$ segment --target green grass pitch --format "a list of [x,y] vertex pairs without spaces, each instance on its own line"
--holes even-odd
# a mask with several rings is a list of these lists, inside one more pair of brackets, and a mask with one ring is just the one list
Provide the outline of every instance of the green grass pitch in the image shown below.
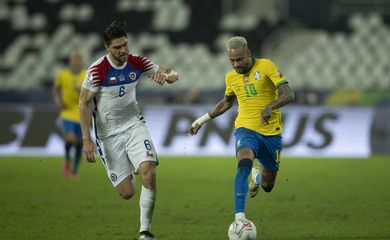
[[[307,239],[330,239],[334,240],[359,239],[390,239],[390,156],[378,156],[368,159],[303,159],[283,158],[276,186],[271,193],[260,192],[256,198],[247,200],[246,215],[256,224],[258,231],[258,240]],[[138,190],[136,197],[128,201],[122,200],[113,189],[100,162],[92,165],[82,161],[80,181],[72,181],[60,175],[61,158],[26,157],[0,157],[0,239],[5,240],[31,239],[80,240],[136,240],[139,224]],[[227,239],[227,229],[233,218],[233,182],[236,166],[234,157],[166,157],[160,157],[161,164],[158,168],[158,193],[153,225],[153,230],[158,240],[212,240]]]

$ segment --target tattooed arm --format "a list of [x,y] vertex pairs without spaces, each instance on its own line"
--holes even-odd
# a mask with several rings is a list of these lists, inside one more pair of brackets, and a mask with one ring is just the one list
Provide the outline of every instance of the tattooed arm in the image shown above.
[[293,91],[289,86],[288,83],[283,83],[285,84],[280,85],[278,89],[278,93],[279,97],[273,102],[266,106],[262,113],[261,117],[262,121],[262,124],[267,123],[268,125],[268,120],[270,119],[272,112],[273,109],[277,109],[282,107],[290,103],[295,101],[295,95]]
[[218,103],[211,111],[200,117],[193,122],[189,128],[189,131],[191,135],[196,135],[198,131],[204,123],[212,119],[221,115],[232,107],[236,98],[235,96],[226,96],[222,99]]

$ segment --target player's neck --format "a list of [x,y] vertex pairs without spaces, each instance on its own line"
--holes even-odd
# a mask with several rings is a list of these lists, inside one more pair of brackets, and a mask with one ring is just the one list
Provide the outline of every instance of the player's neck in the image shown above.
[[109,62],[115,66],[113,67],[121,68],[123,66],[124,62],[121,62],[112,57],[111,54],[108,54]]

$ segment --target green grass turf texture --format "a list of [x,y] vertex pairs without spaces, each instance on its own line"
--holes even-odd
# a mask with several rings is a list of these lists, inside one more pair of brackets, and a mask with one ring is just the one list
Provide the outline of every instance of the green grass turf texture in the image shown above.
[[[258,240],[307,239],[390,239],[390,156],[376,156],[369,159],[303,159],[283,158],[276,186],[271,193],[260,192],[255,199],[247,199],[246,216],[254,222],[258,231]],[[137,237],[139,225],[139,209],[138,205],[140,181],[137,177],[137,195],[129,201],[122,200],[112,187],[99,159],[96,164],[81,163],[81,180],[75,181],[69,180],[61,175],[61,158],[31,157],[0,157],[0,239],[5,240],[29,239],[82,240],[131,240]],[[233,218],[233,182],[237,161],[232,157],[167,157],[160,157],[161,164],[158,168],[158,194],[153,225],[153,230],[158,240],[168,240],[227,239],[227,229]]]

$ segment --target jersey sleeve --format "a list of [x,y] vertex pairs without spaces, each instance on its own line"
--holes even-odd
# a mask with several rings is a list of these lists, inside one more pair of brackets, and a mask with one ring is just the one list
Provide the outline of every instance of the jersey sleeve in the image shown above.
[[134,66],[141,71],[142,75],[149,76],[155,74],[159,68],[160,67],[156,64],[155,64],[149,59],[147,57],[134,55],[130,55],[128,60],[130,64]]
[[268,71],[267,74],[268,78],[272,81],[276,88],[278,88],[281,84],[286,83],[287,83],[287,81],[284,77],[280,70],[278,68],[271,60],[267,60],[267,67]]
[[87,71],[83,82],[82,87],[87,89],[93,92],[97,93],[100,89],[104,76],[100,73],[99,68],[96,66],[91,66]]
[[235,95],[234,90],[233,92],[231,81],[230,82],[229,78],[227,74],[225,77],[225,87],[226,85],[225,92],[225,96],[231,96]]

